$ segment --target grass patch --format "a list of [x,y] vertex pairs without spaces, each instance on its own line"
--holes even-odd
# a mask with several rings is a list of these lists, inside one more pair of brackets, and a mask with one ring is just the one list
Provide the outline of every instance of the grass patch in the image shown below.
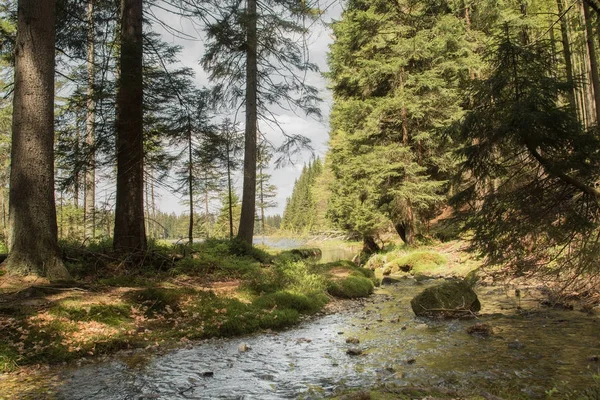
[[293,293],[288,291],[278,291],[276,292],[259,297],[252,303],[257,307],[265,309],[290,309],[295,310],[301,313],[314,313],[321,309],[328,301],[327,296],[321,292],[317,292],[306,295]]
[[447,261],[445,257],[439,253],[428,251],[416,251],[408,254],[394,257],[393,253],[387,254],[387,260],[390,260],[385,264],[385,268],[389,268],[393,273],[403,271],[401,272],[424,273],[433,273],[445,266]]
[[11,346],[6,343],[0,343],[0,373],[4,373],[11,372],[17,369],[18,365],[17,360],[19,357],[17,350],[12,346]]
[[[218,336],[227,337],[252,333],[260,329],[279,329],[293,325],[299,321],[300,314],[298,310],[278,305],[270,301],[251,303],[244,303],[236,299],[219,297],[210,292],[200,294],[184,311],[188,316],[178,331],[187,338],[194,339]],[[303,302],[293,303],[289,298],[281,302],[293,305],[297,305]],[[277,305],[269,308],[270,304]]]
[[288,259],[284,259],[266,268],[263,268],[248,277],[244,287],[256,295],[271,293],[285,289],[298,293],[305,293],[324,292],[327,286],[325,278],[319,272],[319,268],[311,264],[304,261],[293,261]]
[[151,316],[157,313],[179,311],[182,300],[196,293],[193,289],[185,289],[148,288],[140,290],[128,292],[125,296],[126,299],[141,306],[146,316]]
[[61,304],[51,308],[48,313],[61,317],[65,317],[74,321],[94,321],[106,324],[112,326],[119,326],[131,319],[130,310],[130,306],[125,304],[115,305],[108,305],[102,304],[74,307]]

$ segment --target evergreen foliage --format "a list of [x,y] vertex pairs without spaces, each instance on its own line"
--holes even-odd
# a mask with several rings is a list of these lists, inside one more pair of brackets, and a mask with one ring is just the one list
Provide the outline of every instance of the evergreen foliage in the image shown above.
[[329,217],[342,229],[370,237],[391,222],[403,239],[410,244],[421,223],[435,215],[450,188],[447,183],[454,165],[451,155],[452,145],[441,134],[440,129],[462,116],[459,91],[479,62],[474,50],[478,43],[468,32],[468,26],[464,18],[458,16],[461,6],[443,2],[439,3],[423,2],[351,1],[341,20],[333,25],[336,40],[329,56],[330,78],[335,102],[331,117],[332,128],[329,157],[335,178],[329,209]]
[[303,235],[313,232],[321,228],[317,223],[316,217],[317,213],[317,204],[314,197],[314,187],[316,180],[323,172],[323,162],[318,158],[304,166],[301,174],[297,181],[295,182],[291,197],[287,201],[282,220],[282,229],[291,233]]
[[459,152],[463,174],[469,178],[456,199],[463,209],[469,204],[469,226],[474,232],[474,243],[494,263],[509,263],[518,267],[520,271],[558,258],[561,264],[575,265],[583,269],[595,266],[599,248],[597,240],[600,193],[596,187],[600,169],[600,142],[596,130],[586,131],[579,120],[574,109],[562,102],[572,89],[571,84],[554,73],[551,54],[553,43],[543,40],[523,44],[522,30],[507,26],[488,58],[493,72],[487,78],[474,82],[470,98],[473,108],[458,126],[456,138],[463,144]]

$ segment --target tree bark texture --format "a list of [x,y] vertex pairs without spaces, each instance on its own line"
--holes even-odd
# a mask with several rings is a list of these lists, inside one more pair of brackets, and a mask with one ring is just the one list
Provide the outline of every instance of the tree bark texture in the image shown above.
[[192,133],[191,124],[188,116],[188,157],[188,180],[189,202],[189,213],[188,240],[190,247],[193,243],[193,237],[194,215],[194,197],[193,176],[194,172],[193,167],[193,150]]
[[[567,17],[564,12],[563,0],[556,0],[557,4],[558,14],[562,17],[560,21],[560,26],[562,39],[563,51],[565,62],[566,75],[569,84],[573,85],[574,79],[574,75],[569,32]],[[573,110],[577,111],[576,92],[574,86],[569,93],[569,102]]]
[[95,45],[94,4],[95,0],[89,0],[88,7],[88,22],[89,26],[88,37],[87,72],[88,76],[86,127],[86,141],[89,157],[85,174],[84,218],[85,230],[85,238],[95,238],[95,170],[96,166],[95,153],[95,92],[94,88],[95,82]]
[[363,253],[367,254],[368,255],[373,254],[379,251],[380,249],[374,238],[368,235],[363,237]]
[[590,64],[589,63],[590,75],[593,92],[593,104],[595,112],[595,122],[597,125],[600,121],[600,78],[598,70],[598,65],[595,44],[591,13],[588,4],[584,2],[583,5],[584,20],[586,29],[586,40]]
[[240,222],[237,238],[251,245],[253,240],[255,216],[256,197],[257,125],[258,116],[257,109],[258,71],[257,58],[257,0],[248,0],[248,7],[247,11],[248,15],[247,37],[246,84],[246,112],[245,139],[242,204]]
[[146,241],[144,217],[144,195],[143,162],[144,155],[143,142],[143,120],[142,99],[143,94],[142,77],[142,0],[121,0],[121,51],[119,61],[120,68],[117,101],[116,129],[117,133],[117,181],[114,238],[114,250],[125,251],[145,250],[146,246]]
[[18,0],[17,36],[15,46],[15,65],[10,185],[9,200],[9,255],[6,265],[9,272],[15,274],[44,276],[52,280],[70,279],[69,274],[61,260],[58,244],[55,200],[54,195],[54,91],[56,0]]
[[228,138],[227,147],[226,149],[227,153],[227,171],[228,193],[228,197],[229,201],[228,203],[229,225],[229,237],[231,241],[233,238],[233,214],[232,193],[233,187],[232,189],[231,166],[230,155],[229,142],[230,138]]

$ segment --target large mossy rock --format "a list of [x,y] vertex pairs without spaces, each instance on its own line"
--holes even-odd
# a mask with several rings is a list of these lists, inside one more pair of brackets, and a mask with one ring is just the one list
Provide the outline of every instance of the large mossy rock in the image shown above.
[[451,317],[457,317],[469,315],[480,310],[481,306],[477,296],[469,284],[465,282],[448,281],[439,285],[426,289],[411,300],[411,306],[414,313],[418,316]]

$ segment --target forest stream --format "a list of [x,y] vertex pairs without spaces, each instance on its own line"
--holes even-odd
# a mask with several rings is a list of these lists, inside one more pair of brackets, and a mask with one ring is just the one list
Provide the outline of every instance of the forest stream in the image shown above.
[[[58,397],[66,399],[247,399],[322,398],[343,389],[387,385],[432,387],[469,393],[492,393],[505,398],[564,398],[565,391],[584,390],[599,386],[600,325],[598,317],[581,312],[541,307],[535,291],[522,290],[520,300],[514,296],[514,290],[502,286],[480,287],[476,289],[482,304],[482,310],[476,320],[434,320],[415,317],[410,306],[411,298],[438,280],[421,283],[408,279],[395,284],[378,288],[370,298],[352,302],[340,312],[310,318],[295,328],[277,333],[270,332],[231,339],[211,339],[162,355],[147,357],[141,352],[132,352],[112,360],[65,370],[62,374],[63,383],[58,390]],[[490,336],[468,335],[467,327],[482,323],[489,324],[494,331]],[[359,344],[347,344],[349,338],[358,339]]]

